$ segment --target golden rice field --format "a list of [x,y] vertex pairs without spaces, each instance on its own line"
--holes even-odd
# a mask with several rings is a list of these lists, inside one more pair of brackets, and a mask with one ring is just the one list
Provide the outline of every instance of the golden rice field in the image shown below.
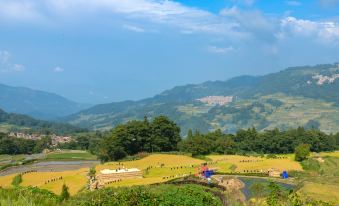
[[[24,186],[35,186],[41,188],[46,189],[56,194],[60,194],[61,192],[62,185],[65,184],[69,187],[69,192],[73,195],[77,193],[81,189],[86,186],[87,178],[88,168],[84,168],[79,170],[59,172],[37,172],[25,174],[22,176],[23,182],[19,185]],[[11,186],[12,179],[15,175],[6,176],[0,177],[0,186],[5,188]],[[52,179],[56,179],[62,176],[62,180],[58,180],[51,182]],[[51,181],[48,184],[47,181]]]
[[7,175],[9,176],[4,176],[0,177],[0,186],[6,188],[6,187],[10,187],[11,185],[11,183],[15,175]]
[[294,161],[294,155],[279,155],[279,157],[286,157],[286,159],[271,159],[264,157],[251,157],[236,155],[211,155],[207,157],[217,162],[216,168],[221,172],[231,172],[229,165],[235,165],[235,172],[243,172],[247,170],[251,171],[252,170],[259,170],[259,171],[263,170],[265,171],[272,168],[280,171],[284,171],[284,170],[288,171],[295,170],[299,171],[303,169],[298,162]]
[[[107,185],[107,187],[113,187],[139,185],[144,185],[164,182],[183,175],[196,174],[198,166],[207,161],[183,155],[159,154],[153,154],[142,159],[133,161],[120,162],[113,162],[97,165],[96,168],[97,173],[104,169],[116,169],[120,167],[131,168],[137,168],[143,171],[144,178],[129,179]],[[235,155],[211,155],[207,157],[214,163],[209,166],[222,172],[227,172],[236,171],[241,172],[244,170],[266,170],[272,168],[280,170],[302,170],[301,165],[293,160],[293,155],[289,155],[287,159],[271,159],[256,157],[251,157]],[[64,183],[68,186],[72,195],[76,194],[80,190],[86,186],[87,182],[87,178],[88,168],[84,168],[79,170],[66,171],[62,172],[41,172],[31,173],[23,175],[23,179],[22,186],[36,186],[40,188],[46,189],[58,194],[61,192],[61,188]],[[13,175],[10,176],[0,177],[0,186],[5,187],[10,187]],[[58,180],[53,182],[46,182],[49,180],[63,176],[62,180]],[[240,162],[243,160],[249,161],[251,162]],[[149,171],[145,169],[150,168]],[[169,177],[165,179],[164,177]]]

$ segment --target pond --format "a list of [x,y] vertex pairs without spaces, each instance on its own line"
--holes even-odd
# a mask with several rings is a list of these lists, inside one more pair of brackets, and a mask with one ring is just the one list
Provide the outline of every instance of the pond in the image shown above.
[[[238,177],[245,185],[241,190],[244,195],[245,195],[246,199],[247,199],[251,198],[251,194],[250,187],[253,183],[261,183],[265,185],[268,185],[270,182],[270,180],[264,178],[260,178],[242,177]],[[294,188],[295,186],[296,185],[284,183],[278,182],[275,181],[276,184],[280,186],[283,190],[290,190]]]

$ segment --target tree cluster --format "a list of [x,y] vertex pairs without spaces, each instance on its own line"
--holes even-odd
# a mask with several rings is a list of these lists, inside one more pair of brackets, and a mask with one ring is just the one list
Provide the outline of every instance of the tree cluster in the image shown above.
[[275,154],[293,153],[296,147],[300,145],[306,144],[310,146],[310,150],[314,152],[327,151],[331,151],[337,149],[338,139],[338,134],[334,135],[329,135],[314,129],[306,130],[300,127],[300,128],[283,131],[276,129],[267,131],[259,132],[254,128],[252,128],[245,130],[239,130],[235,135],[231,134],[224,134],[219,130],[205,134],[201,134],[198,132],[192,135],[192,131],[189,131],[187,138],[180,143],[180,149],[185,152],[189,152],[195,155],[204,155],[212,153],[226,154],[243,153]]
[[38,141],[10,137],[6,134],[2,133],[0,133],[0,154],[7,154],[11,155],[22,154],[26,154],[39,153],[50,146],[51,144],[51,138],[46,136],[41,139],[42,140],[36,140]]
[[143,121],[130,121],[125,124],[119,125],[109,132],[105,134],[100,143],[99,157],[102,161],[106,161],[117,160],[125,157],[129,155],[133,155],[142,152],[161,152],[176,151],[178,143],[181,139],[180,134],[180,129],[175,123],[165,116],[159,116],[155,118],[150,123],[146,117],[145,117]]

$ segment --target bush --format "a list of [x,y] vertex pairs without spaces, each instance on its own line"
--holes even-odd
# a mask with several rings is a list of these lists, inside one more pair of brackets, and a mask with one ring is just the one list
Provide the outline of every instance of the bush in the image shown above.
[[309,159],[302,161],[301,164],[304,170],[314,171],[319,172],[320,170],[320,165],[318,161],[314,159]]
[[22,176],[23,175],[19,174],[15,176],[12,181],[12,185],[16,187],[20,185],[22,182]]
[[298,146],[295,149],[295,160],[300,162],[306,159],[307,159],[307,158],[310,154],[310,145],[308,144],[302,144]]
[[64,201],[69,199],[70,195],[68,190],[69,188],[64,184],[63,184],[61,193],[60,198],[60,202]]
[[175,186],[173,185],[160,185],[156,186],[138,186],[122,188],[107,188],[100,190],[79,194],[73,198],[68,201],[69,205],[85,206],[108,205],[127,206],[148,205],[152,206],[161,205],[169,205],[206,206],[204,205],[217,206],[222,205],[220,199],[216,197],[211,193],[205,191],[205,187],[194,185]]

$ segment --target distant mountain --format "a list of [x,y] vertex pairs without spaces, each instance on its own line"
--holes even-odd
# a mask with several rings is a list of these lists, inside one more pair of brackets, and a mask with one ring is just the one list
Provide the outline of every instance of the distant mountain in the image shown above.
[[36,118],[48,120],[72,114],[86,108],[86,106],[81,104],[76,103],[65,98],[55,94],[42,91],[34,90],[28,88],[20,87],[14,87],[0,84],[0,108],[4,109],[7,112],[11,112],[29,115]]
[[37,120],[33,118],[26,115],[17,114],[13,113],[7,113],[4,111],[0,109],[0,132],[22,131],[31,132],[45,133],[64,134],[70,134],[80,132],[85,132],[86,130],[67,124],[63,123],[49,122],[50,121]]
[[266,129],[279,128],[283,129],[297,126],[316,127],[326,132],[339,132],[339,64],[328,64],[326,65],[309,66],[289,68],[280,72],[258,77],[250,76],[241,76],[225,81],[211,81],[200,84],[194,84],[176,87],[153,97],[139,101],[129,101],[98,105],[67,117],[63,120],[75,125],[96,129],[108,129],[120,123],[135,119],[142,119],[145,115],[151,117],[162,114],[167,115],[178,123],[183,129],[183,134],[190,128],[205,131],[219,128],[225,131],[233,132],[240,128],[245,128],[254,126],[262,130]]

